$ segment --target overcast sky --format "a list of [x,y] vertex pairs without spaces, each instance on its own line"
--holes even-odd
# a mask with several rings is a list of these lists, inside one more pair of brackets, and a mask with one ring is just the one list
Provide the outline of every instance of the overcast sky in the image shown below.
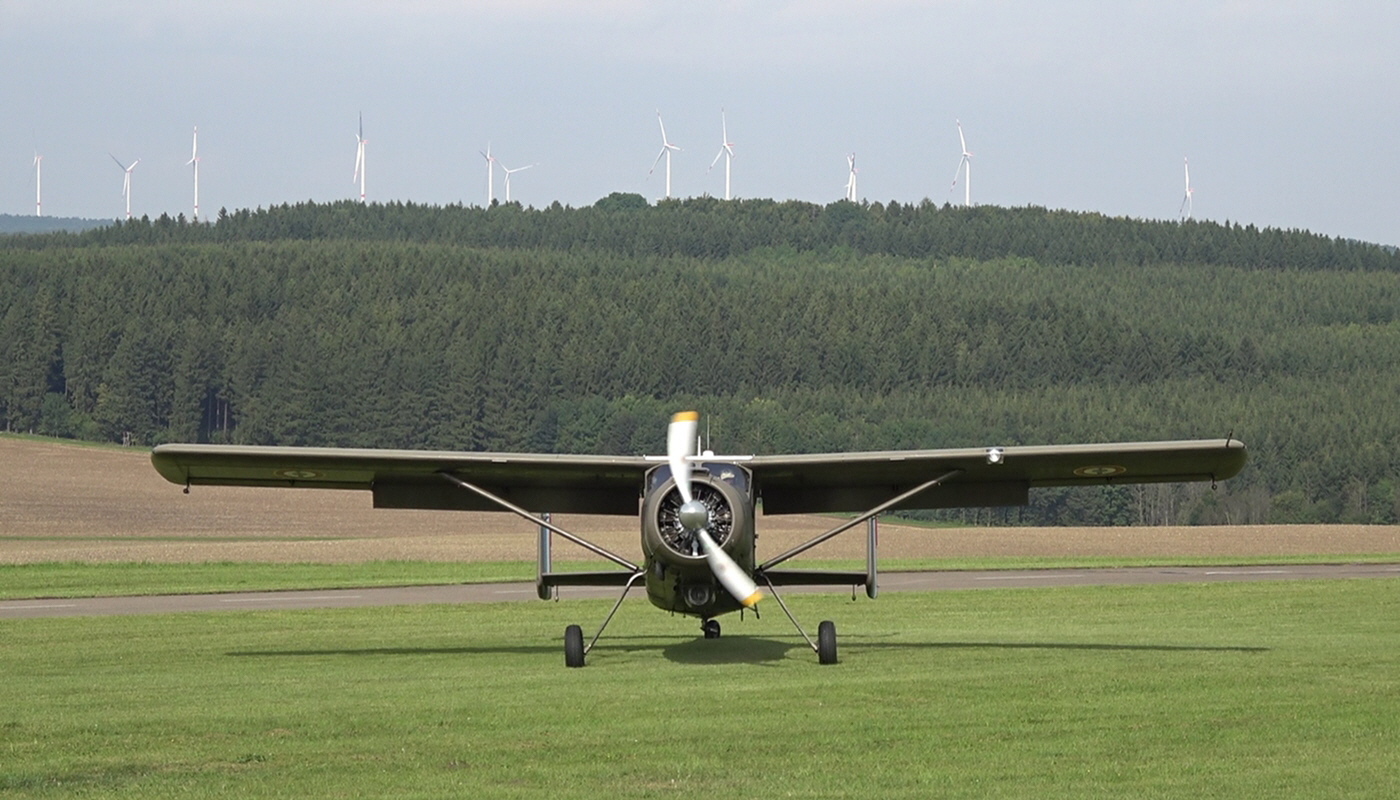
[[1009,206],[1033,205],[1174,220],[1184,195],[1183,157],[1190,159],[1195,215],[1400,245],[1400,4],[1390,0],[1091,1],[901,0],[754,2],[502,0],[233,0],[126,4],[67,0],[0,0],[0,213],[34,214],[34,152],[43,154],[43,214],[107,219],[123,216],[122,171],[111,158],[140,161],[133,174],[132,212],[154,216],[192,211],[191,136],[199,128],[201,211],[353,198],[357,115],[364,113],[369,200],[484,204],[486,146],[507,166],[539,165],[512,178],[512,198],[531,206],[589,204],[615,190],[662,197],[664,168],[647,177],[661,144],[657,110],[674,145],[673,195],[724,195],[723,162],[706,172],[721,147],[721,107],[735,148],[733,185],[736,196],[829,202],[844,196],[848,152],[857,154],[859,196],[873,202],[959,201],[963,190],[949,191],[961,155],[955,120],[961,119],[972,156],[973,202]]

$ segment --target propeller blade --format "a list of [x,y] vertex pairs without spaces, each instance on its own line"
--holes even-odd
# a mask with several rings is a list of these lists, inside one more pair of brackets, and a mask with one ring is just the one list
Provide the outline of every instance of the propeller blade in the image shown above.
[[693,499],[691,489],[689,457],[693,455],[698,427],[698,413],[693,411],[675,413],[668,429],[667,452],[668,462],[683,503],[690,503]]
[[701,528],[695,532],[711,568],[725,589],[745,607],[751,607],[761,600],[763,595],[750,576],[733,561],[713,540],[705,529]]

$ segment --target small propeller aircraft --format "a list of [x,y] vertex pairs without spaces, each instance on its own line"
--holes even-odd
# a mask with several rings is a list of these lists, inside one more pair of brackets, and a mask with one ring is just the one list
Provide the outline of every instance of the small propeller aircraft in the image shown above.
[[[835,623],[821,621],[814,642],[782,601],[776,587],[800,585],[863,586],[869,598],[877,597],[876,518],[890,510],[1026,504],[1030,487],[1223,480],[1239,473],[1248,457],[1243,443],[1235,439],[760,456],[723,456],[697,450],[698,413],[681,412],[669,424],[666,456],[604,456],[170,444],[154,448],[152,464],[165,479],[181,485],[225,485],[370,490],[375,508],[400,508],[510,511],[539,526],[538,596],[549,600],[560,586],[617,586],[622,593],[587,645],[578,624],[565,630],[565,664],[580,668],[632,587],[641,581],[653,606],[700,619],[704,638],[719,637],[718,615],[755,608],[767,589],[824,665],[837,662]],[[761,500],[765,514],[855,512],[855,516],[801,545],[760,563],[755,550],[755,508]],[[640,515],[643,563],[639,565],[554,525],[549,513]],[[779,565],[864,522],[868,526],[867,563],[865,571],[791,569]],[[618,568],[589,572],[556,572],[551,569],[551,535],[560,536],[613,563]]]

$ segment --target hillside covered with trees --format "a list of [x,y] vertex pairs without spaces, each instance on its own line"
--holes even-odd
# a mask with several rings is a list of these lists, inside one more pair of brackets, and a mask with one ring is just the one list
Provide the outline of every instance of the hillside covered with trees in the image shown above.
[[340,203],[224,213],[212,224],[140,220],[82,233],[0,237],[0,428],[146,445],[164,441],[622,453],[657,452],[669,413],[683,406],[703,410],[716,448],[729,452],[785,452],[1236,436],[1252,447],[1247,472],[1213,492],[1202,486],[1038,491],[1027,509],[951,513],[964,518],[1041,524],[1314,521],[1397,522],[1400,500],[1400,256],[1383,248],[1308,234],[1227,224],[1150,222],[1036,209],[690,200],[649,205],[637,195],[614,195],[589,208],[474,208]]

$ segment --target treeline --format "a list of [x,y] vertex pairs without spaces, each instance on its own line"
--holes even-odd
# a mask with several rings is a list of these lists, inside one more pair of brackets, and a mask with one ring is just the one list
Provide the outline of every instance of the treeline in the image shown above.
[[981,260],[1024,258],[1042,263],[1092,265],[1192,264],[1256,269],[1400,271],[1400,254],[1395,249],[1296,230],[1263,229],[1237,223],[1148,221],[1034,207],[1022,208],[939,206],[927,200],[919,204],[838,202],[823,206],[799,201],[690,199],[649,203],[638,194],[613,194],[586,208],[569,208],[556,203],[544,209],[523,208],[517,203],[489,207],[433,206],[398,203],[367,205],[355,202],[287,204],[263,210],[220,211],[214,223],[191,223],[183,217],[142,218],[83,233],[13,238],[0,246],[30,247],[305,240],[397,241],[474,247],[604,251],[629,257],[674,256],[709,259],[734,257],[758,250],[826,251],[843,248],[860,255]]
[[[0,248],[0,428],[146,445],[169,441],[653,454],[662,447],[666,417],[682,406],[703,410],[716,449],[731,452],[787,452],[1236,436],[1252,446],[1247,472],[1213,492],[1202,486],[1036,492],[1028,509],[952,513],[966,518],[1043,524],[1304,521],[1396,522],[1400,514],[1400,414],[1400,283],[1390,269],[1260,269],[1159,262],[1150,270],[1121,265],[867,254],[852,248],[757,247],[735,256],[637,255],[602,247],[478,247],[446,242],[300,237],[274,241],[107,243],[101,237],[142,229],[138,225]],[[324,216],[403,213],[398,207],[320,206]],[[688,203],[620,213],[685,215]],[[223,224],[184,227],[213,237]]]

